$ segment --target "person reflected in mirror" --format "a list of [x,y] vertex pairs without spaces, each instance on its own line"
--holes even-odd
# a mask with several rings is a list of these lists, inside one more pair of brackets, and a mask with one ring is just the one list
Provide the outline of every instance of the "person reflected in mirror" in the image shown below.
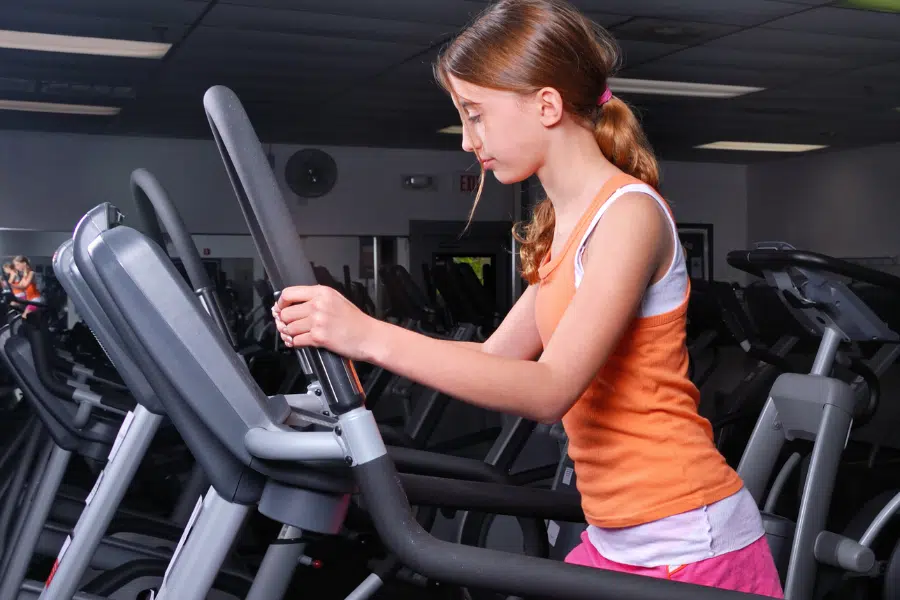
[[[18,275],[18,279],[15,283],[11,283],[13,289],[18,297],[22,297],[30,302],[41,302],[42,300],[36,279],[36,274],[32,267],[30,260],[22,254],[13,259],[13,267]],[[36,311],[37,307],[33,305],[27,305],[23,312],[23,318]]]

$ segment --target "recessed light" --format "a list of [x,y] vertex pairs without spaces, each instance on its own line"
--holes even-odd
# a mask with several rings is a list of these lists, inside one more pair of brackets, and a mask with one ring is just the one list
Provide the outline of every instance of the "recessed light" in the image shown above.
[[438,130],[438,133],[447,134],[455,134],[460,135],[463,133],[463,129],[461,125],[452,125]]
[[63,35],[7,30],[0,29],[0,48],[22,50],[97,55],[138,58],[147,59],[160,59],[171,49],[171,44],[103,38]]
[[0,100],[0,110],[64,114],[99,116],[115,116],[121,111],[121,107],[53,103],[28,101],[8,100]]
[[697,146],[695,148],[701,149],[743,151],[772,152],[785,152],[790,153],[805,152],[822,149],[828,147],[824,145],[804,144],[776,143],[750,142],[724,141],[720,141]]
[[615,93],[625,93],[715,98],[731,98],[764,90],[765,88],[758,87],[671,81],[618,78],[610,78],[609,87]]

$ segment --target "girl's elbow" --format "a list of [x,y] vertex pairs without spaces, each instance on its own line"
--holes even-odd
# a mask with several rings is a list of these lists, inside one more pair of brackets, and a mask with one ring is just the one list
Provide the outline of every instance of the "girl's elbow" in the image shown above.
[[568,413],[582,395],[583,390],[560,390],[557,387],[557,392],[550,398],[545,401],[540,403],[535,420],[544,424],[554,424],[562,420],[564,416]]
[[562,419],[571,407],[571,404],[567,404],[563,406],[556,405],[547,403],[537,408],[531,418],[541,424],[552,425],[562,420]]
[[557,423],[561,420],[563,415],[551,414],[543,414],[539,415],[534,419],[540,424],[549,425],[553,425]]

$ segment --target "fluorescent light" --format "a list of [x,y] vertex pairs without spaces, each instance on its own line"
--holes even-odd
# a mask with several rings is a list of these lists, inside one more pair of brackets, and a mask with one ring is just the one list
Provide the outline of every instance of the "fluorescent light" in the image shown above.
[[696,148],[703,149],[722,150],[745,151],[776,152],[804,152],[822,149],[828,147],[823,145],[803,144],[775,143],[749,142],[723,141],[696,146]]
[[439,130],[438,129],[438,133],[447,134],[455,134],[462,135],[463,131],[462,125],[452,125]]
[[86,37],[7,30],[0,29],[0,48],[23,50],[96,55],[152,59],[160,59],[171,49],[171,44],[135,41],[106,38]]
[[66,114],[98,116],[113,116],[119,114],[121,107],[53,103],[10,100],[0,100],[0,110],[6,110],[32,112]]
[[716,98],[731,98],[763,90],[764,88],[756,87],[670,81],[656,80],[609,78],[609,87],[615,93],[625,93]]

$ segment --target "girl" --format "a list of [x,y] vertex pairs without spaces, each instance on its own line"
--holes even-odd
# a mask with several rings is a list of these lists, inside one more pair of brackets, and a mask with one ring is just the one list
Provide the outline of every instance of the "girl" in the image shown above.
[[494,334],[483,344],[437,340],[367,317],[335,291],[323,286],[285,288],[273,310],[282,336],[287,345],[323,347],[353,359],[366,361],[475,405],[548,423],[564,421],[588,527],[566,562],[776,597],[784,597],[755,502],[715,448],[709,423],[698,415],[699,392],[689,379],[685,333],[689,280],[673,217],[658,192],[658,165],[632,111],[606,87],[619,59],[612,38],[562,0],[502,0],[492,5],[442,52],[435,66],[436,79],[450,95],[464,122],[463,146],[503,183],[515,183],[536,174],[547,193],[521,237],[521,264],[529,286]]
[[[20,255],[13,258],[13,266],[19,275],[18,281],[11,282],[13,289],[17,296],[24,295],[24,299],[31,301],[40,302],[42,299],[35,280],[35,273],[32,268],[28,258]],[[37,310],[37,307],[33,305],[27,305],[23,313],[23,318],[27,318],[29,314]]]
[[24,292],[20,293],[16,293],[13,289],[12,284],[17,282],[19,278],[18,274],[13,267],[12,263],[3,263],[2,267],[5,276],[3,277],[2,286],[4,290],[12,291],[16,297],[24,297]]

